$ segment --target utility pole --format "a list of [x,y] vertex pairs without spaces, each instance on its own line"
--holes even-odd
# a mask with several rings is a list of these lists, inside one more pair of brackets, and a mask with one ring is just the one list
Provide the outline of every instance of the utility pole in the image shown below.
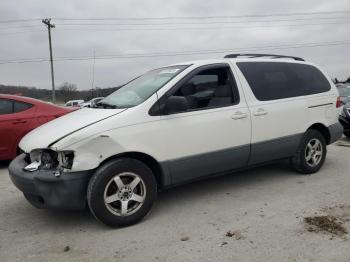
[[55,28],[55,25],[53,24],[51,24],[51,18],[47,19],[43,19],[42,22],[42,23],[46,25],[48,29],[49,43],[50,57],[51,69],[51,73],[52,91],[52,102],[54,103],[56,102],[55,89],[54,77],[53,60],[52,51],[51,34],[51,28]]

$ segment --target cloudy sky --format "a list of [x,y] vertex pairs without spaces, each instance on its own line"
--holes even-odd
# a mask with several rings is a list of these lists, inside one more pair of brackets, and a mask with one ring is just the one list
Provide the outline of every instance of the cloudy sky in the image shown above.
[[[350,0],[295,0],[291,1],[273,0],[235,0],[202,1],[179,0],[169,1],[154,0],[140,1],[132,0],[124,1],[110,0],[102,1],[80,0],[69,1],[13,0],[3,0],[0,4],[0,84],[35,86],[39,88],[51,88],[49,62],[23,63],[7,63],[10,62],[37,59],[47,60],[49,56],[47,31],[39,19],[52,17],[52,22],[57,26],[52,32],[54,61],[56,87],[66,81],[76,84],[79,89],[88,89],[94,86],[105,87],[116,86],[150,69],[169,64],[196,59],[218,58],[231,51],[251,51],[263,53],[274,53],[300,56],[321,66],[332,77],[345,78],[350,76]],[[28,20],[19,22],[20,18]],[[134,54],[143,56],[135,58]]]

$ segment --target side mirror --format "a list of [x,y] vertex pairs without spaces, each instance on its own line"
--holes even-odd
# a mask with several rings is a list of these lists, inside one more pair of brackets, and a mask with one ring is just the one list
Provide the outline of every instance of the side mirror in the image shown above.
[[187,111],[189,107],[186,98],[181,96],[171,96],[166,100],[164,108],[164,114],[171,114],[183,112]]

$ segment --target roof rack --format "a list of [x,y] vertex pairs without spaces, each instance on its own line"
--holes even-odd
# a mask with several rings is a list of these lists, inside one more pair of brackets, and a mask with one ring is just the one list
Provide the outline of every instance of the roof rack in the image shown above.
[[303,58],[291,56],[282,55],[270,54],[241,54],[237,53],[239,54],[229,54],[224,57],[225,58],[236,58],[240,56],[249,56],[250,58],[263,57],[281,58],[290,58],[299,61],[306,61]]

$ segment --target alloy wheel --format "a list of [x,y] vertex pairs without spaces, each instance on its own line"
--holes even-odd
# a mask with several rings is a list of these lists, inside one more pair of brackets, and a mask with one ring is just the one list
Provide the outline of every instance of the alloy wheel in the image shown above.
[[144,202],[146,195],[146,189],[145,184],[141,177],[134,173],[129,172],[125,172],[116,175],[108,182],[105,188],[104,193],[104,202],[108,210],[112,213],[118,216],[128,216],[136,212],[140,209]]
[[310,167],[314,167],[316,166],[321,162],[323,154],[323,148],[322,144],[320,140],[316,138],[314,138],[310,140],[305,149],[305,158],[306,162]]

